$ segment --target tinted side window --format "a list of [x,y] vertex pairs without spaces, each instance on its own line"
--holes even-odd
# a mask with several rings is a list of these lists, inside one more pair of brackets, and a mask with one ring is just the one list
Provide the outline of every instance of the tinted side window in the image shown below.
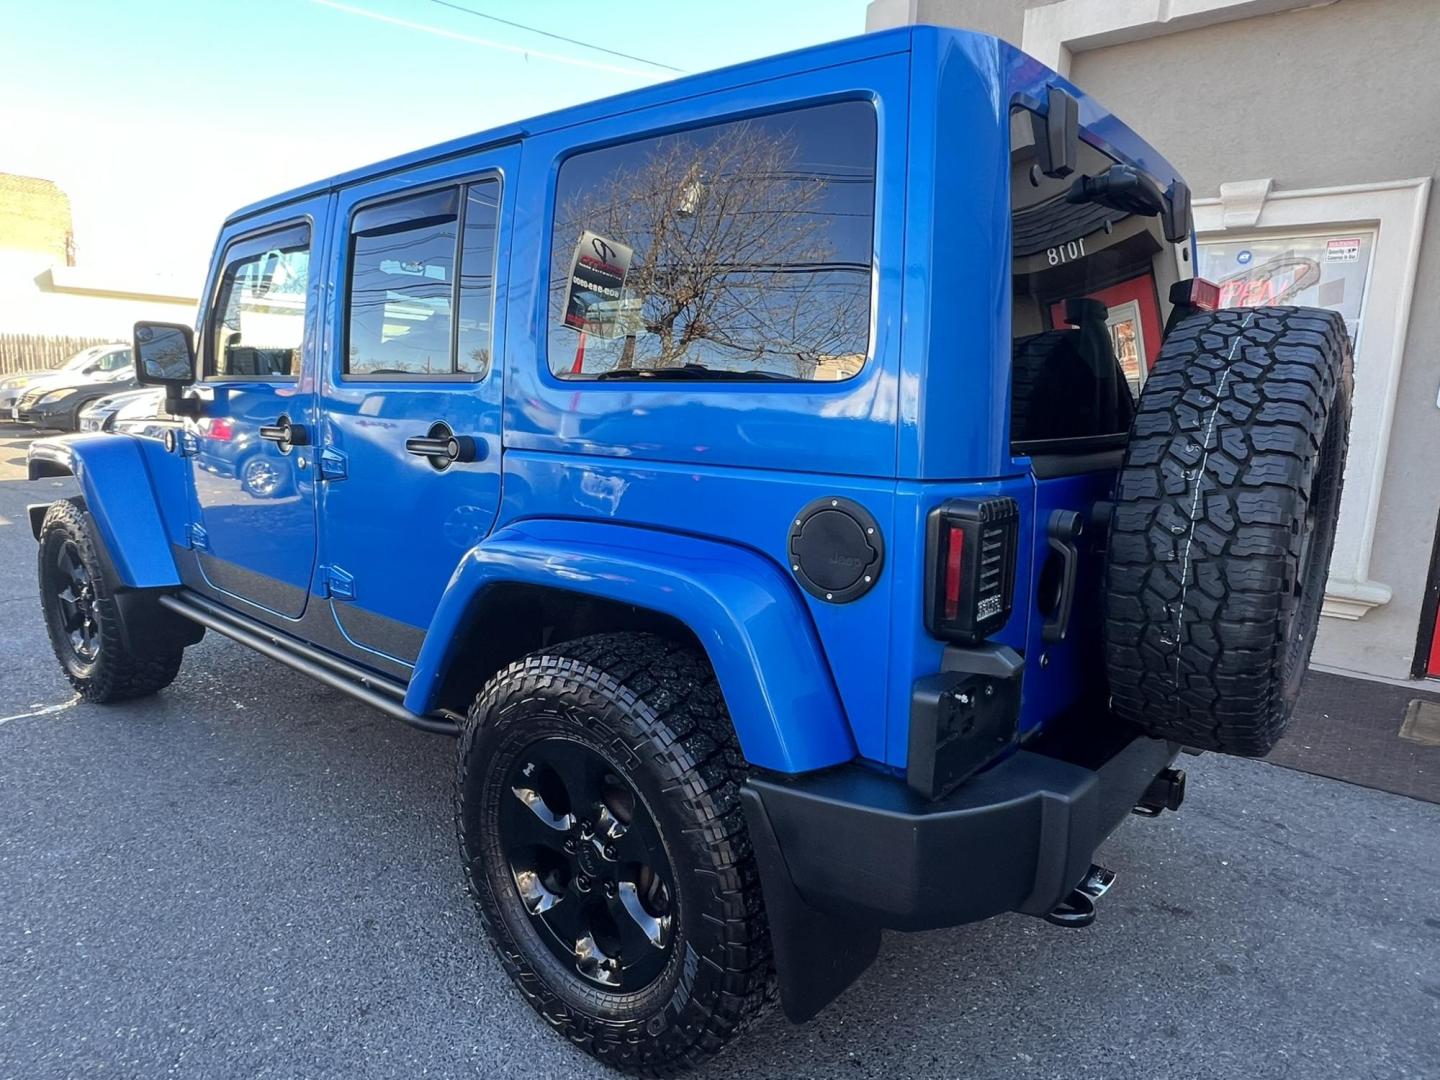
[[490,366],[500,181],[488,177],[466,187],[427,192],[360,209],[352,218],[345,371],[352,376],[390,378],[483,375]]
[[1015,452],[1056,452],[1068,441],[1114,438],[1128,432],[1139,387],[1158,347],[1163,329],[1158,278],[1173,277],[1174,254],[1164,239],[1158,219],[1066,199],[1072,184],[1081,173],[1096,177],[1116,161],[1082,139],[1077,172],[1061,180],[1040,175],[1029,111],[1017,108],[1011,116],[1012,352],[1011,435]]
[[844,102],[697,128],[584,153],[566,160],[559,171],[552,242],[548,359],[551,371],[561,378],[729,378],[845,379],[859,372],[868,353],[876,155],[876,112],[867,102]]
[[298,373],[304,334],[308,281],[309,227],[302,225],[236,242],[228,251],[217,299],[207,367],[213,375],[230,379],[292,377]]
[[98,369],[105,372],[112,372],[129,367],[133,364],[133,358],[130,350],[117,350],[104,354],[101,358]]
[[357,375],[431,375],[452,373],[452,304],[455,280],[454,269],[458,228],[458,188],[393,201],[359,211],[352,220],[346,372]]
[[492,328],[495,298],[496,244],[500,191],[500,181],[492,179],[473,183],[468,190],[464,211],[459,289],[456,363],[459,372],[481,374],[487,372],[491,362]]

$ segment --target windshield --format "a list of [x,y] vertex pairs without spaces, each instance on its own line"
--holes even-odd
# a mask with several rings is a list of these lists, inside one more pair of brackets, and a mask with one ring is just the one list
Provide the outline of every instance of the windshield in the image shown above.
[[107,347],[103,346],[93,346],[76,354],[64,363],[59,370],[73,373],[82,371]]
[[1016,107],[1011,116],[1012,341],[1011,443],[1015,454],[1082,452],[1125,438],[1139,390],[1161,344],[1171,282],[1190,275],[1187,246],[1167,243],[1159,216],[1114,209],[1070,194],[1081,177],[1098,177],[1118,161],[1081,138],[1076,172],[1064,178],[1049,178],[1040,173],[1030,111]]

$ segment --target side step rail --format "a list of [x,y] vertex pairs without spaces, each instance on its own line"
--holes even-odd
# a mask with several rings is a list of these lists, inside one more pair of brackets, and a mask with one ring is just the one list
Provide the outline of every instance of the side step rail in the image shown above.
[[404,688],[354,664],[309,646],[199,596],[187,593],[161,596],[158,601],[164,606],[260,653],[418,729],[436,734],[457,735],[460,728],[450,716],[420,716],[406,709],[402,703]]

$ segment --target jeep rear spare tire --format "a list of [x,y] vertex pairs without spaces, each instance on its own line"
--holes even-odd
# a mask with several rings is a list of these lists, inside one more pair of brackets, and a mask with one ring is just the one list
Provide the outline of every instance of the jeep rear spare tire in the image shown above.
[[1343,320],[1335,313],[1316,309],[1272,307],[1194,313],[1172,328],[1143,388],[1118,483],[1110,537],[1105,592],[1105,646],[1113,711],[1148,732],[1195,748],[1261,757],[1271,749],[1288,723],[1313,646],[1336,528],[1350,415],[1351,346]]

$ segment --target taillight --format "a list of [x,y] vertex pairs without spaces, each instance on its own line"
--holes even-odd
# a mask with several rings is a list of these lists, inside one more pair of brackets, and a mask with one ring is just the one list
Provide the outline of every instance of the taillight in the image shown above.
[[229,418],[216,418],[211,420],[207,433],[210,438],[223,441],[228,441],[232,439],[234,433],[233,420]]
[[1209,312],[1218,310],[1220,306],[1220,289],[1218,285],[1202,278],[1195,277],[1190,279],[1174,283],[1171,287],[1169,297],[1171,304],[1178,307],[1182,306]]
[[959,499],[946,502],[932,512],[927,526],[926,626],[934,636],[969,644],[976,643],[1004,626],[1012,607],[1018,540],[1019,508],[1015,500],[1005,497],[979,500]]

